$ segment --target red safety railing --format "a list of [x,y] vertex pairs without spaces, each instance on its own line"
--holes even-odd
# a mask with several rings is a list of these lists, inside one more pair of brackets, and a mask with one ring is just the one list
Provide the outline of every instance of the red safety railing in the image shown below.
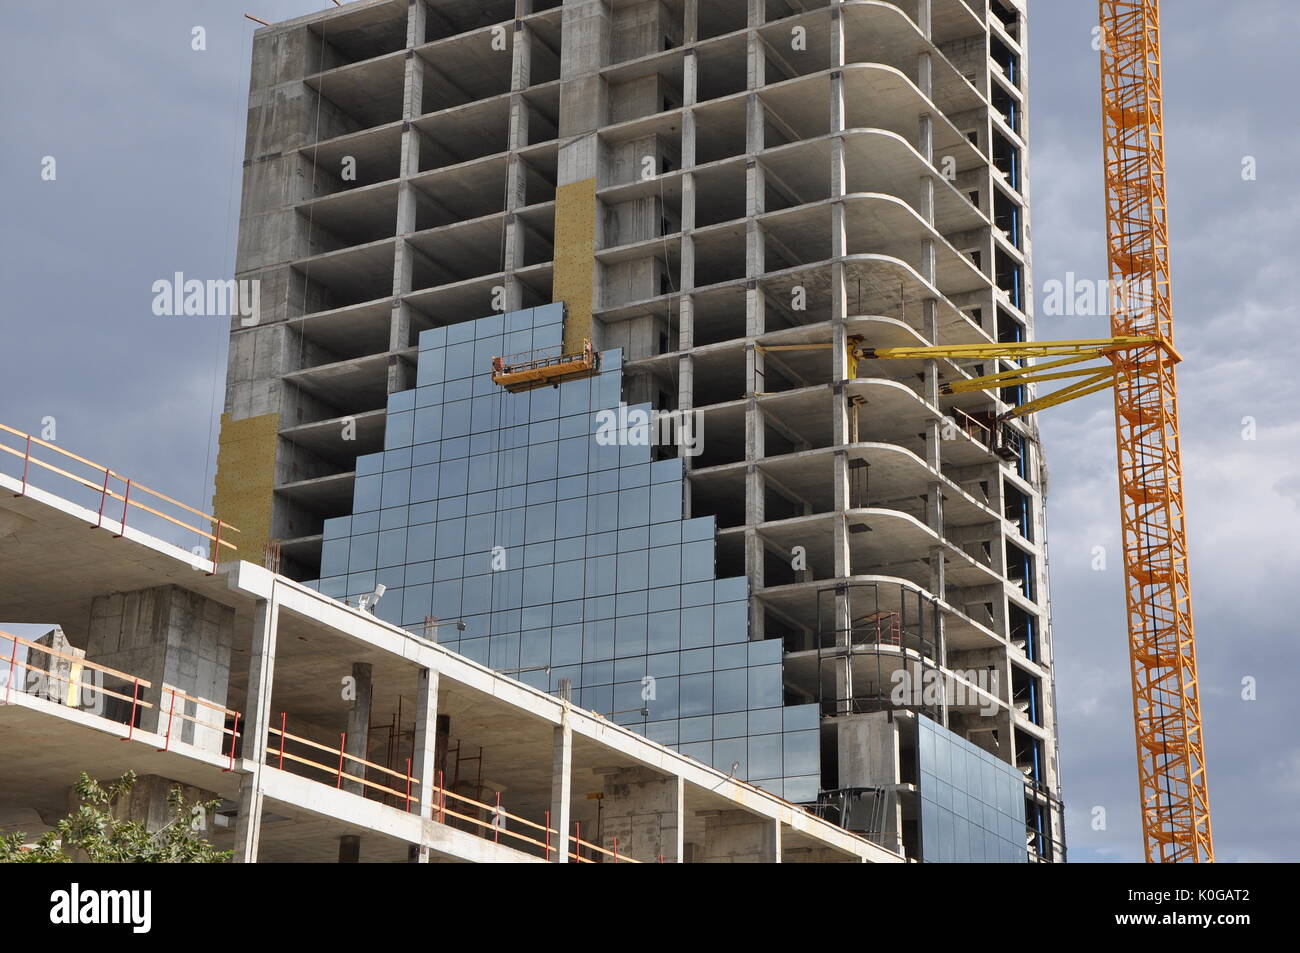
[[[34,467],[55,474],[91,491],[98,499],[97,519],[93,526],[102,528],[105,517],[116,520],[123,532],[133,509],[144,512],[197,535],[209,541],[214,562],[218,560],[223,547],[233,552],[238,548],[226,538],[227,534],[240,532],[237,528],[210,515],[142,485],[110,469],[29,434],[0,424],[0,452],[22,459],[22,485],[19,496],[25,495],[31,482]],[[38,451],[48,451],[89,470],[95,475],[93,480],[53,464],[33,454]],[[176,507],[186,515],[182,518],[170,515],[157,507]],[[184,521],[196,517],[198,525]],[[142,496],[151,503],[140,502]],[[19,446],[13,445],[15,437]]]

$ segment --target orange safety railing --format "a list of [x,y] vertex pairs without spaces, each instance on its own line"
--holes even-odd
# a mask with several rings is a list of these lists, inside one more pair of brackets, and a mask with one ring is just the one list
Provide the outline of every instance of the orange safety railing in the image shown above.
[[579,352],[548,355],[544,351],[557,349],[547,349],[509,358],[495,357],[492,363],[492,381],[512,391],[538,386],[574,375],[593,373],[598,367],[599,362],[593,348],[592,342],[588,339],[583,341],[583,349]]
[[[874,643],[880,644],[900,646],[902,641],[901,617],[899,613],[886,610],[880,610],[855,621],[853,625],[855,636],[859,633],[874,634]],[[867,642],[873,641],[867,638]]]
[[[549,859],[552,849],[552,834],[558,833],[549,826],[549,811],[544,825],[507,811],[501,806],[501,794],[497,793],[495,806],[446,790],[443,772],[439,771],[433,793],[437,800],[433,817],[441,823],[447,823],[448,816],[477,828],[476,833],[486,838],[490,835],[495,843],[500,843],[502,835],[509,838],[517,849],[533,852],[540,848],[544,856]],[[518,824],[536,835],[510,829],[506,822]],[[461,810],[454,810],[447,807],[448,798],[454,801]],[[484,811],[489,819],[485,820],[471,811]]]
[[[11,640],[12,645],[5,688],[4,703],[9,705],[19,669],[37,673],[43,678],[65,683],[67,688],[89,686],[96,693],[119,699],[132,704],[131,713],[127,723],[129,730],[126,740],[130,740],[133,735],[137,712],[154,706],[140,698],[140,689],[153,687],[149,681],[39,644],[33,641],[0,630],[0,637]],[[67,677],[17,660],[17,651],[20,644],[29,650],[41,652],[51,657],[68,661],[74,664]],[[84,681],[77,672],[78,668],[94,671],[132,685],[132,694],[128,695],[106,688],[101,684]],[[66,700],[66,689],[62,697]],[[25,693],[25,688],[18,689]]]
[[953,407],[950,411],[952,418],[959,429],[968,436],[987,447],[991,447],[993,443],[993,432],[990,427],[959,408]]
[[[240,532],[237,528],[210,515],[142,485],[110,469],[29,434],[0,424],[0,451],[22,460],[22,488],[19,495],[26,494],[34,467],[53,473],[91,491],[99,497],[98,518],[94,526],[101,529],[110,503],[122,505],[117,520],[124,532],[132,508],[145,512],[183,529],[197,534],[212,543],[212,556],[219,557],[222,547],[235,552],[237,547],[222,536]],[[90,470],[97,479],[91,480],[33,455],[34,450],[49,451]],[[182,519],[155,508],[163,505],[177,508],[187,514]],[[11,438],[16,438],[21,447],[10,446]],[[153,505],[140,502],[139,496],[147,497]],[[197,516],[197,525],[184,521]]]
[[[222,748],[225,749],[225,736],[230,735],[230,764],[224,771],[233,770],[235,752],[238,744],[241,713],[210,701],[192,696],[164,684],[162,691],[165,700],[160,704],[160,722],[162,707],[167,709],[167,717],[163,747],[156,750],[162,752],[169,751],[174,720],[180,718],[197,726],[217,731],[222,737]],[[197,710],[201,707],[218,713],[222,719],[220,723],[201,720],[197,716]],[[177,698],[195,705],[196,715],[192,716],[185,713],[183,704],[180,713],[176,709]],[[231,724],[227,728],[227,720]]]
[[[0,662],[8,667],[3,703],[10,703],[19,669],[37,674],[40,678],[66,686],[59,698],[64,705],[72,688],[88,687],[94,694],[112,697],[131,704],[130,713],[122,720],[91,712],[110,721],[128,726],[128,734],[123,740],[132,740],[139,714],[156,706],[141,697],[141,690],[154,687],[150,681],[40,644],[0,629],[0,637],[12,642],[9,658]],[[224,771],[232,771],[239,733],[240,713],[206,700],[190,696],[169,686],[163,686],[162,693],[171,695],[164,737],[164,747],[156,750],[161,752],[169,750],[173,723],[177,717],[220,732],[223,738],[222,751],[226,749],[225,736],[230,735],[229,749],[230,763]],[[233,726],[227,727],[224,721],[219,725],[203,721],[182,711],[175,712],[175,702],[177,698],[214,710],[233,720]],[[71,663],[68,676],[29,664],[32,650]],[[102,682],[87,681],[79,675],[85,669],[131,685],[131,695],[105,687]],[[28,662],[18,661],[17,654],[20,644],[29,650]]]
[[[347,735],[341,732],[337,747],[287,732],[287,714],[281,713],[280,728],[270,727],[265,763],[283,770],[286,762],[303,765],[331,778],[338,789],[350,781],[362,786],[364,794],[394,795],[401,801],[406,812],[419,812],[419,781],[412,773],[412,760],[407,757],[405,774],[344,751]],[[446,787],[444,773],[440,770],[429,794],[434,821],[445,824],[451,820],[470,827],[479,836],[500,843],[504,837],[511,846],[529,853],[540,854],[549,860],[559,848],[559,832],[551,824],[549,810],[543,823],[506,811],[498,791],[494,805],[454,792]],[[581,863],[617,862],[632,863],[641,862],[619,854],[616,839],[612,851],[582,839],[580,825],[575,825],[575,834],[568,836],[570,858]],[[285,749],[288,742],[328,754],[329,762],[316,761]],[[365,773],[375,771],[397,781],[399,788],[371,780]],[[362,767],[363,774],[348,773],[347,765]]]
[[[341,788],[345,779],[369,789],[393,795],[404,800],[408,811],[412,800],[413,788],[418,787],[419,781],[412,776],[408,757],[406,774],[398,772],[345,751],[347,734],[340,733],[339,746],[336,748],[299,735],[289,733],[286,729],[287,716],[282,712],[280,728],[268,727],[268,733],[279,737],[278,746],[273,746],[268,738],[266,762],[282,769],[286,759],[324,773],[334,778],[335,786]],[[331,755],[331,761],[327,764],[290,752],[285,748],[288,742]],[[401,790],[369,780],[365,773],[370,770],[377,771],[399,781],[402,785]],[[363,774],[354,774],[344,769],[346,761],[362,767]]]
[[[618,838],[612,838],[612,849],[607,849],[581,838],[581,824],[575,822],[575,833],[568,838],[573,848],[569,853],[569,858],[578,863],[601,863],[605,862],[622,863],[643,863],[618,852]],[[585,848],[586,856],[582,855]]]

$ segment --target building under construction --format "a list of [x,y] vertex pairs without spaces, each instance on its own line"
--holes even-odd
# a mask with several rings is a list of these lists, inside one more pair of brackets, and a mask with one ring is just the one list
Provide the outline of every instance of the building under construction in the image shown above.
[[[928,860],[1063,860],[1043,510],[1044,464],[1034,425],[998,417],[1025,397],[1021,388],[948,395],[944,384],[1001,369],[940,360],[866,361],[871,348],[1032,341],[1025,8],[1020,0],[361,0],[255,32],[237,278],[261,282],[258,323],[233,322],[214,512],[240,531],[240,554],[553,696],[558,696],[910,857]],[[675,439],[647,439],[641,421],[670,421]],[[615,414],[613,443],[598,431]]]

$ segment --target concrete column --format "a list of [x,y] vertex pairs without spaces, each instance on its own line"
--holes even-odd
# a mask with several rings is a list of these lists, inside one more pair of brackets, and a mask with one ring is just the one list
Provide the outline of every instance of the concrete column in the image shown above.
[[[370,714],[373,694],[372,675],[372,665],[368,663],[354,663],[352,667],[352,678],[354,683],[355,697],[348,715],[344,750],[347,755],[364,759],[368,757]],[[349,759],[344,759],[342,790],[364,796],[366,787],[358,781],[345,780],[350,776],[365,778],[365,766]]]
[[928,52],[918,53],[917,66],[917,85],[921,92],[928,98],[933,98],[932,59]]
[[702,863],[780,863],[781,845],[781,822],[767,818],[760,818],[743,811],[717,811],[704,815],[705,826],[704,841],[698,855]]
[[[829,128],[833,137],[831,141],[830,197],[839,200],[847,193],[846,146],[841,134],[846,127],[846,104],[842,68],[845,61],[845,35],[843,19],[839,7],[833,7],[831,11],[830,62],[831,67]],[[842,259],[847,253],[847,209],[842,201],[836,201],[831,208],[831,241],[833,262],[831,270],[833,381],[838,382],[848,379],[846,354],[847,336],[844,322],[850,311],[848,300],[848,271]],[[848,439],[846,397],[841,386],[833,396],[835,444],[843,445]],[[847,526],[838,518],[835,525],[837,562],[841,552],[848,558]],[[837,512],[847,505],[847,483],[841,488],[838,468],[836,482]],[[843,504],[839,501],[840,489],[845,491]],[[858,301],[855,309],[861,309]]]
[[[834,684],[837,714],[851,713],[854,690],[852,664],[852,591],[842,587],[834,596],[835,639]],[[837,450],[834,455],[833,464],[836,517],[833,523],[834,573],[836,579],[843,580],[853,575],[851,548],[847,516],[850,489],[847,450]],[[819,672],[819,679],[825,676]]]
[[[679,359],[679,401],[678,405],[681,410],[693,409],[695,405],[693,382],[693,358],[688,354],[683,354]],[[686,457],[683,464],[687,470],[691,469],[692,458]]]
[[[136,709],[138,729],[164,732],[172,698],[165,686],[224,708],[226,704],[234,628],[234,610],[176,585],[169,585],[97,597],[92,600],[86,654],[95,661],[153,683],[150,688],[140,690],[140,699],[152,707]],[[171,740],[218,752],[222,751],[224,739],[220,713],[180,699],[175,702],[175,712],[189,716],[172,720]],[[105,687],[129,697],[126,701],[105,696],[105,713],[125,723],[130,719],[132,683],[108,678]]]
[[[439,672],[423,668],[418,675],[415,724],[415,733],[413,742],[412,773],[418,786],[420,816],[426,822],[431,821],[437,800],[435,791],[438,737],[438,708]],[[426,863],[430,860],[428,848],[421,845],[412,852],[412,860],[418,863]]]
[[[846,148],[842,134],[847,120],[843,73],[837,68],[843,65],[844,51],[843,21],[836,8],[832,13],[832,71],[830,86],[830,129],[833,136],[831,141],[830,196],[837,200],[831,207],[831,250],[834,261],[831,271],[831,313],[833,442],[841,448],[851,439],[849,423],[850,407],[844,383],[849,379],[847,318],[849,311],[846,267],[842,259],[850,252],[847,246],[847,210],[842,199],[847,190]],[[836,714],[851,712],[853,695],[850,593],[844,590],[836,594],[834,612],[836,660],[832,663]],[[836,517],[833,522],[833,571],[836,579],[845,579],[853,574],[847,511],[851,506],[847,451],[837,450],[833,459],[833,492]],[[819,682],[825,675],[819,671]]]
[[901,767],[898,723],[886,712],[853,715],[838,721],[839,787],[863,787],[899,784]]
[[[138,777],[129,791],[112,806],[111,813],[114,819],[120,822],[138,822],[149,832],[158,832],[173,822],[173,811],[170,798],[173,789],[179,789],[187,806],[222,800],[216,793],[154,774],[147,774]],[[215,827],[214,817],[204,810],[201,814],[185,817],[185,823],[193,824],[201,837],[211,841]],[[77,795],[75,788],[69,788],[67,795],[67,807],[69,814],[78,811],[84,804]],[[75,864],[89,861],[84,851],[69,849],[69,854]]]
[[699,74],[698,61],[695,50],[689,49],[684,52],[683,71],[683,106],[688,108],[696,105],[698,101],[698,78]]
[[891,793],[879,795],[887,798],[883,830],[870,832],[880,836],[879,842],[891,849],[901,850],[902,807],[892,789],[901,781],[901,754],[898,723],[888,711],[868,714],[856,714],[837,720],[837,737],[839,773],[838,783],[841,788],[878,787],[891,789]]
[[604,778],[602,808],[602,846],[612,852],[616,838],[618,855],[649,863],[661,860],[666,863],[681,863],[683,850],[684,781],[678,776],[667,777],[645,768],[629,768],[615,771]]
[[345,835],[340,838],[338,863],[360,863],[360,837],[356,835]]
[[514,25],[511,69],[512,73],[508,143],[509,156],[508,160],[504,233],[504,258],[502,265],[505,295],[504,306],[507,312],[523,308],[523,289],[515,274],[515,270],[524,266],[527,225],[515,215],[517,209],[526,204],[525,188],[526,178],[524,168],[516,153],[527,144],[529,111],[521,93],[531,83],[532,49],[530,30],[521,21]]
[[279,607],[273,595],[271,600],[261,602],[257,605],[250,652],[244,720],[242,757],[251,764],[251,773],[241,779],[239,806],[235,832],[234,863],[253,863],[257,861],[263,800],[261,781],[265,763],[268,730],[270,721]]
[[[138,821],[150,832],[159,831],[172,821],[172,812],[169,797],[173,789],[179,789],[187,804],[201,803],[221,799],[218,794],[164,777],[153,774],[140,776],[127,794],[116,804],[112,813],[116,819]],[[201,834],[206,838],[211,838],[214,826],[213,819],[209,816],[194,819],[202,824]],[[70,792],[71,807],[75,809],[81,806],[74,793]]]
[[[347,728],[344,749],[346,754],[366,759],[368,752],[370,712],[372,698],[372,665],[368,663],[353,663],[352,674],[356,695],[348,715]],[[340,838],[338,863],[360,863],[361,840],[359,835],[345,835]],[[345,758],[342,777],[354,776],[364,778],[365,766]],[[364,785],[357,781],[344,780],[341,786],[342,790],[361,796],[365,794]]]
[[[403,100],[403,127],[400,158],[393,287],[393,295],[397,302],[391,316],[389,351],[394,352],[406,349],[411,343],[411,309],[400,299],[412,290],[415,252],[405,241],[405,237],[416,230],[416,194],[408,179],[419,173],[421,136],[410,123],[422,114],[423,73],[422,60],[409,53],[405,65]],[[424,3],[410,5],[407,28],[407,49],[412,50],[424,41],[426,17]],[[408,389],[413,383],[410,370],[399,360],[391,360],[388,369],[387,392],[394,393]]]
[[766,62],[765,47],[757,29],[763,23],[765,15],[764,0],[748,0],[747,73],[747,88],[753,90],[762,88],[766,83]]
[[932,39],[932,0],[917,0],[917,24],[926,39]]
[[845,65],[845,58],[846,40],[841,9],[837,6],[833,6],[831,12],[832,21],[831,30],[830,53],[831,57],[830,64],[831,68],[837,69]]
[[[29,691],[33,695],[63,704],[78,706],[82,697],[93,697],[95,672],[88,672],[83,676],[74,675],[73,669],[76,665],[72,658],[85,659],[85,650],[72,646],[61,627],[56,626],[34,642],[62,655],[58,656],[37,652],[29,652],[28,663],[29,668],[23,677],[14,672],[11,676],[17,689]],[[84,677],[82,684],[77,683]]]
[[[833,380],[832,412],[833,442],[841,448],[851,439],[849,423],[850,404],[844,383],[849,380],[847,317],[849,313],[846,266],[842,260],[849,252],[847,244],[847,210],[842,199],[847,190],[846,148],[842,135],[846,122],[846,105],[843,72],[845,44],[843,20],[838,9],[832,9],[831,29],[830,131],[833,137],[831,141],[830,197],[838,200],[831,206],[832,286],[831,332]],[[853,681],[851,646],[851,594],[844,588],[834,596],[835,658],[832,675],[837,715],[852,711]],[[836,517],[833,523],[834,577],[844,579],[853,574],[847,511],[851,507],[849,470],[847,451],[836,450],[833,460],[833,489]],[[826,674],[819,671],[819,683]]]
[[[765,521],[765,478],[755,463],[765,457],[765,429],[764,414],[752,396],[746,409],[746,429],[747,459],[746,478],[745,553],[746,573],[752,592],[765,586],[764,564],[765,552],[763,541],[754,527]],[[765,637],[765,612],[757,599],[749,599],[750,639],[758,642]],[[756,392],[763,390],[763,354],[752,348],[747,352],[754,365],[752,374]]]
[[[926,460],[933,473],[926,489],[926,523],[942,540],[945,535],[943,504],[943,485],[938,479],[942,465],[942,421],[932,420],[926,424]],[[945,551],[943,545],[931,548],[928,591],[940,599],[946,598]],[[934,407],[939,408],[940,385],[938,360],[927,360],[924,365],[923,398]],[[938,305],[936,299],[928,298],[923,303],[923,335],[931,344],[940,344]],[[933,285],[937,279],[934,240],[923,240],[921,275]],[[938,666],[946,668],[946,641],[943,614],[935,608],[934,628]],[[923,116],[921,126],[927,159],[932,159],[931,133],[932,125],[930,116]],[[940,722],[946,726],[949,720],[946,692],[941,703]]]
[[606,123],[608,114],[607,92],[599,70],[609,62],[612,36],[610,7],[602,0],[568,0],[563,5],[558,176],[555,221],[555,269],[553,285],[553,300],[566,301],[565,351],[579,351],[583,340],[593,336],[592,311],[600,296],[598,268],[595,262],[597,207],[595,195],[601,152],[596,132]]
[[551,827],[559,833],[552,835],[552,856],[555,863],[568,863],[568,840],[570,833],[570,811],[572,791],[572,733],[565,713],[563,723],[554,729],[551,807]]

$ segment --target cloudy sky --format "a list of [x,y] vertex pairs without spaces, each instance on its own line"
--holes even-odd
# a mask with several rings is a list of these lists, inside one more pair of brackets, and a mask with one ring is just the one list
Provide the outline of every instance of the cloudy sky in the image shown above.
[[[178,271],[203,279],[229,275],[233,266],[250,39],[245,10],[274,22],[326,7],[326,0],[71,0],[33,5],[4,0],[0,81],[0,422],[34,433],[52,416],[60,444],[197,506],[210,503],[227,333],[224,319],[154,317],[151,284]],[[1300,246],[1299,147],[1293,91],[1300,87],[1300,5],[1291,0],[1168,0],[1164,14],[1166,121],[1178,344],[1186,359],[1179,373],[1196,616],[1217,855],[1221,861],[1300,860],[1300,705],[1292,682],[1300,672],[1300,648],[1289,590],[1300,582],[1294,541],[1300,537],[1300,391],[1293,373],[1300,361],[1293,251]],[[1048,412],[1041,421],[1051,470],[1049,515],[1056,671],[1070,858],[1078,862],[1141,859],[1120,562],[1112,410],[1105,394]],[[1036,292],[1072,271],[1079,282],[1105,277],[1097,54],[1092,49],[1094,0],[1031,0],[1032,176]],[[1041,338],[1105,336],[1104,317],[1043,316],[1037,329]],[[195,26],[206,29],[206,51],[190,47]],[[42,181],[42,160],[56,160],[56,180]],[[1255,700],[1243,699],[1244,679],[1254,679]],[[1098,546],[1105,551],[1106,569],[1093,569]]]

